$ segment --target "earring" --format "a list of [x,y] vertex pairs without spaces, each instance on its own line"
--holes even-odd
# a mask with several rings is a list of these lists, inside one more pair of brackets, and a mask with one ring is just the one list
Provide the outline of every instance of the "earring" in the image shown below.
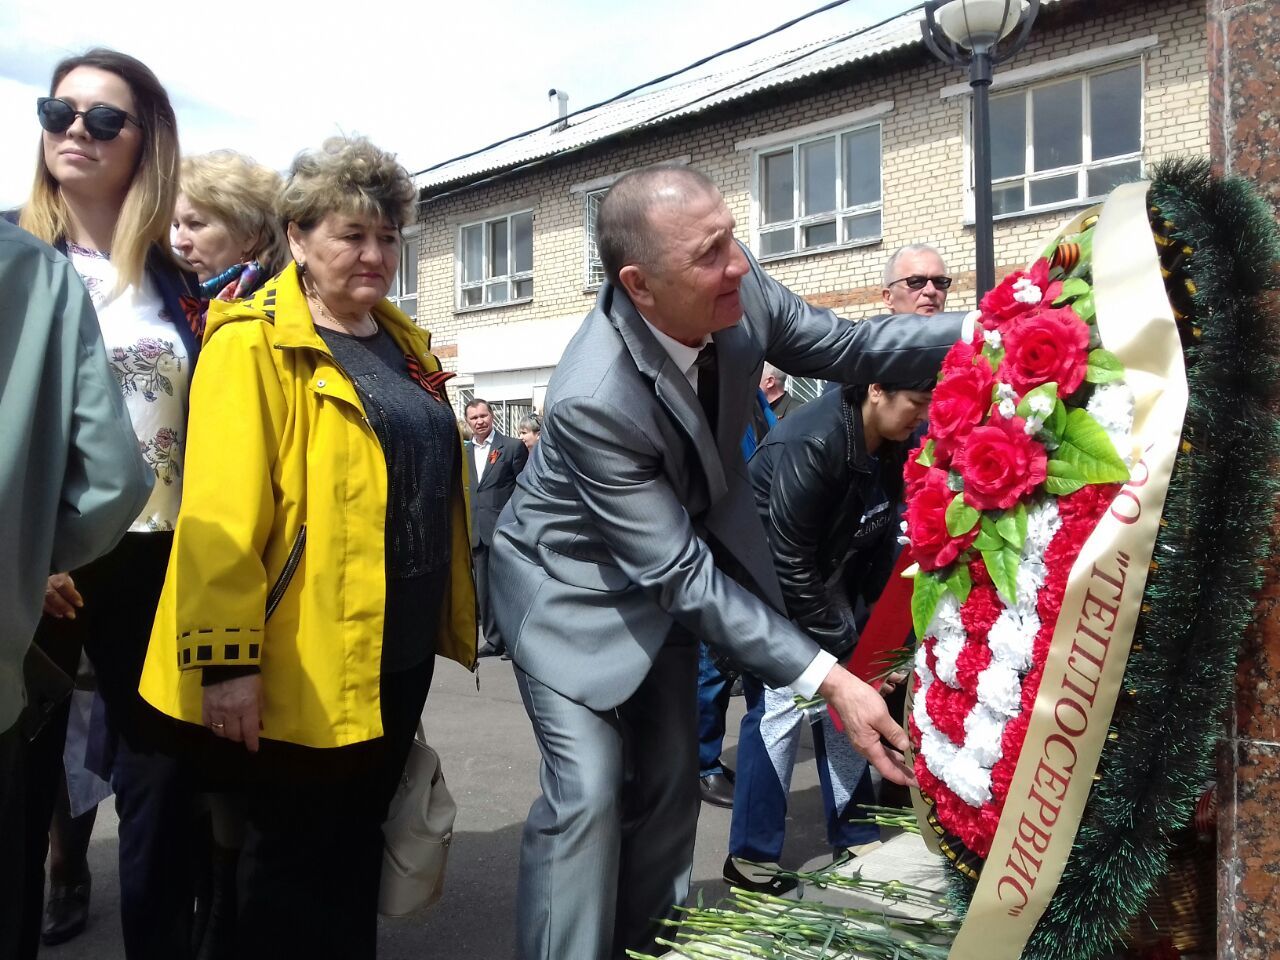
[[301,277],[305,276],[306,272],[306,266],[305,261],[298,260],[300,261],[296,261],[297,265],[297,274]]

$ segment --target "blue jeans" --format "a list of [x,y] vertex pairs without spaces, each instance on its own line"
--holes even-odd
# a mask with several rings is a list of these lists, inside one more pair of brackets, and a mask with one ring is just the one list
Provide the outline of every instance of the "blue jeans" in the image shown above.
[[[744,690],[748,708],[741,725],[729,851],[733,857],[758,862],[779,862],[784,844],[788,793],[802,729],[809,719],[793,705],[794,692],[789,688],[768,689],[756,678],[744,675]],[[817,764],[826,815],[828,841],[834,850],[878,840],[879,828],[873,824],[855,824],[848,821],[865,817],[862,807],[876,803],[867,761],[854,751],[845,735],[836,731],[825,709],[812,724]]]
[[698,710],[699,776],[704,777],[723,772],[720,760],[726,724],[725,717],[730,698],[731,680],[717,667],[705,643],[699,643],[697,690]]

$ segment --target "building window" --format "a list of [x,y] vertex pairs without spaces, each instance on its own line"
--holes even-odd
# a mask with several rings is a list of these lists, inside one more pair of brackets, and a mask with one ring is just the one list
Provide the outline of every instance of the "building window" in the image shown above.
[[992,96],[990,102],[993,215],[999,216],[1086,202],[1107,195],[1115,186],[1142,178],[1142,68],[1137,62]]
[[881,125],[876,123],[757,153],[757,194],[759,209],[759,257],[768,257],[877,241],[881,235]]
[[594,289],[603,284],[605,277],[596,242],[596,227],[600,203],[608,191],[608,187],[598,190],[587,192],[585,198],[585,288]]
[[532,211],[524,211],[465,226],[460,229],[460,280],[458,302],[459,308],[489,306],[531,299],[533,295],[532,254],[533,240]]
[[405,235],[401,251],[399,267],[386,297],[411,319],[416,319],[419,239],[416,234]]

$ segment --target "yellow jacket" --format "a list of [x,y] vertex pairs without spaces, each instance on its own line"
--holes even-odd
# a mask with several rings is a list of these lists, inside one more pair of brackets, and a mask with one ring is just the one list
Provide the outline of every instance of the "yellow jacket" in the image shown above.
[[[202,666],[259,664],[263,681],[262,736],[311,747],[336,747],[382,735],[379,688],[385,597],[386,462],[353,385],[314,328],[293,264],[246,301],[211,302],[200,365],[192,386],[183,498],[173,549],[140,683],[140,694],[157,709],[180,720],[201,724]],[[442,612],[436,651],[472,670],[476,652],[476,605],[470,564],[467,489],[460,466],[455,472],[451,513],[451,577]],[[373,311],[378,322],[429,374],[441,368],[429,350],[429,336],[385,300]]]

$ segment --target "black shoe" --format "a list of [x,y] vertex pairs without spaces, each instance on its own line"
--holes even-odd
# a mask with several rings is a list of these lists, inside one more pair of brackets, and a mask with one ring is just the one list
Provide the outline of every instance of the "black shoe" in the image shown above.
[[722,807],[731,808],[733,804],[734,789],[733,780],[723,772],[700,777],[699,786],[701,800],[706,803]]
[[504,649],[491,642],[487,641],[479,646],[477,650],[477,657],[482,658],[498,656],[502,653]]
[[775,896],[781,896],[795,889],[799,881],[792,877],[771,876],[767,879],[753,879],[742,872],[731,855],[725,859],[722,871],[723,880],[732,886],[751,892],[771,894]]
[[83,881],[73,884],[51,883],[44,919],[41,930],[41,941],[48,946],[57,945],[70,940],[82,933],[86,927],[91,889],[91,879],[87,874]]
[[741,676],[739,676],[734,679],[730,689],[730,697],[741,697],[745,695]]

